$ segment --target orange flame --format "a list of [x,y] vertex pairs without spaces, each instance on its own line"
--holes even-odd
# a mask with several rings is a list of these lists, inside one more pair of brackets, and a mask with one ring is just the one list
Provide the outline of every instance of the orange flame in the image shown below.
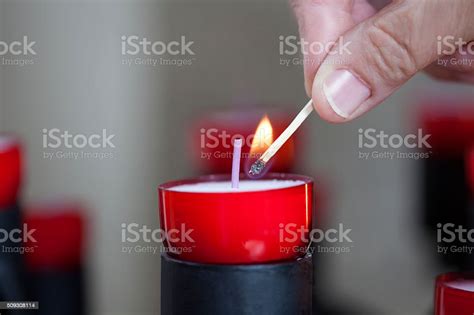
[[250,156],[258,157],[265,152],[268,147],[273,143],[273,128],[269,119],[267,115],[264,115],[259,124],[255,132],[252,142],[250,150]]

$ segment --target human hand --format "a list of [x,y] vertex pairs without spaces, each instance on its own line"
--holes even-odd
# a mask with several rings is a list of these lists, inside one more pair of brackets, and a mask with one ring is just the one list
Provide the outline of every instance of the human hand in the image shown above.
[[[468,45],[474,38],[474,0],[395,0],[377,12],[367,0],[292,0],[292,5],[297,16],[301,38],[307,42],[325,44],[336,41],[335,45],[328,51],[316,54],[307,49],[305,56],[305,84],[307,92],[312,98],[316,110],[322,118],[332,122],[346,122],[358,117],[378,105],[418,72],[424,70],[437,78],[474,83],[474,44]],[[459,38],[464,42],[460,50],[450,51]]]

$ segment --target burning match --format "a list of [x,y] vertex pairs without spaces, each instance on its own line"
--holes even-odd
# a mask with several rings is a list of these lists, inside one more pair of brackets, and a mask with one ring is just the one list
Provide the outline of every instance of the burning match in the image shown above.
[[249,175],[254,176],[259,175],[265,167],[268,162],[279,150],[293,134],[301,125],[313,110],[312,101],[311,99],[298,114],[290,124],[285,130],[270,146],[262,155],[258,160],[253,163],[249,171]]

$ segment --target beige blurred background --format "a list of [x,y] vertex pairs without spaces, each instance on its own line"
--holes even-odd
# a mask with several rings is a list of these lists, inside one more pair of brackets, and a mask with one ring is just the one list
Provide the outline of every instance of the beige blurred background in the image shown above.
[[[192,119],[207,109],[249,103],[286,106],[290,112],[297,112],[306,99],[301,66],[284,67],[279,64],[278,37],[282,35],[297,35],[296,23],[286,1],[204,1],[3,1],[0,7],[0,38],[7,41],[27,36],[37,42],[33,66],[0,66],[0,130],[17,133],[26,144],[28,170],[23,200],[29,202],[58,195],[77,197],[87,202],[91,219],[88,288],[92,314],[157,314],[159,309],[159,276],[160,264],[158,255],[129,255],[121,252],[120,227],[122,222],[135,222],[158,228],[156,185],[166,180],[191,176],[196,173],[187,157],[186,131]],[[357,158],[358,128],[374,128],[406,133],[414,127],[414,107],[426,96],[453,94],[473,99],[474,91],[470,88],[436,83],[421,74],[378,108],[361,119],[346,125],[330,125],[313,116],[306,123],[309,135],[301,168],[308,175],[317,176],[331,194],[327,208],[331,224],[343,223],[353,230],[354,247],[349,254],[323,255],[320,276],[326,290],[324,300],[359,305],[378,314],[427,314],[432,303],[433,276],[440,270],[430,259],[425,245],[417,233],[416,210],[418,195],[415,169],[419,162],[411,160],[361,160]],[[192,66],[130,67],[121,64],[121,36],[133,34],[156,40],[173,40],[183,35],[194,41],[195,61]],[[42,133],[43,128],[58,128],[86,134],[106,129],[115,135],[114,159],[105,160],[48,160],[43,158]]]

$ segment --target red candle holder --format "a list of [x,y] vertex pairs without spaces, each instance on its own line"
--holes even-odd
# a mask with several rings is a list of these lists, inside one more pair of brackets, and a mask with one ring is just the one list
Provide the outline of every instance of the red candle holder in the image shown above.
[[[202,263],[235,264],[245,264],[289,260],[304,256],[308,243],[308,238],[312,217],[313,181],[309,177],[297,175],[270,173],[261,179],[288,180],[302,181],[298,185],[290,187],[253,191],[217,192],[188,192],[171,190],[177,186],[187,184],[228,181],[230,186],[230,176],[222,175],[211,175],[193,179],[169,182],[159,186],[159,210],[161,225],[166,233],[165,248],[171,256],[183,260]],[[287,226],[294,231],[294,234],[285,234]],[[189,231],[190,239],[182,236]]]
[[472,315],[474,312],[474,273],[448,273],[440,275],[436,278],[435,303],[435,315]]
[[0,209],[3,209],[16,203],[21,183],[22,162],[21,151],[21,146],[18,140],[12,136],[0,135]]
[[35,230],[33,235],[34,240],[27,240],[24,246],[34,248],[34,250],[26,253],[26,261],[27,267],[31,270],[70,270],[76,268],[81,265],[84,243],[84,211],[79,203],[58,201],[35,204],[27,207],[24,222],[30,230]]
[[453,102],[445,102],[450,106],[439,106],[443,103],[437,104],[428,103],[422,106],[419,115],[419,122],[424,134],[430,135],[428,141],[432,148],[429,150],[438,155],[450,157],[451,156],[462,155],[468,148],[474,144],[474,112],[472,104],[465,104]]

